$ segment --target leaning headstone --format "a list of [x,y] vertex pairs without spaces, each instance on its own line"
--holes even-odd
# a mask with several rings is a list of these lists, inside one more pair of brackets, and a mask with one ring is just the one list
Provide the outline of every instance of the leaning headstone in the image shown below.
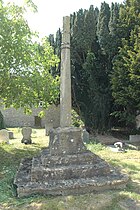
[[22,131],[23,139],[22,137],[21,143],[30,144],[32,143],[31,136],[32,132],[32,128],[30,127],[23,127],[21,133]]
[[6,129],[2,129],[1,131],[0,129],[0,143],[4,142],[8,143],[6,142],[9,142],[9,134],[7,130]]

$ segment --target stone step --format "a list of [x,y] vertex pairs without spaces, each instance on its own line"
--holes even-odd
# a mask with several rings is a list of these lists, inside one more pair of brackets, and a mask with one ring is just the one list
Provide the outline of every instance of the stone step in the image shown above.
[[[28,159],[21,161],[20,167],[15,178],[14,183],[16,185],[17,189],[17,193],[18,197],[22,197],[32,195],[38,193],[38,194],[49,195],[61,195],[80,194],[92,192],[96,192],[105,190],[110,189],[120,189],[125,187],[127,182],[128,182],[129,177],[126,175],[122,174],[114,169],[114,168],[110,167],[110,173],[104,175],[94,176],[94,175],[89,178],[88,177],[84,178],[73,179],[61,180],[63,179],[57,180],[51,180],[45,181],[41,178],[40,181],[32,181],[31,178],[32,174],[31,173],[32,164],[32,160]],[[38,171],[39,174],[42,171]]]
[[42,180],[47,181],[52,180],[56,180],[65,179],[63,180],[72,179],[85,178],[89,178],[93,176],[97,176],[100,175],[100,176],[109,174],[110,172],[109,166],[103,162],[99,162],[99,163],[91,165],[87,164],[88,165],[75,165],[63,166],[47,168],[42,166],[32,167],[31,172],[31,181],[40,181]]
[[[86,152],[82,153],[72,154],[74,155],[53,156],[48,153],[48,150],[44,150],[41,156],[41,160],[40,160],[42,165],[48,167],[55,167],[63,165],[63,166],[72,165],[77,165],[94,164],[98,163],[101,159],[102,158],[98,158],[100,157],[96,155],[87,150]],[[33,163],[34,166],[34,161],[36,166],[36,161],[34,158]]]

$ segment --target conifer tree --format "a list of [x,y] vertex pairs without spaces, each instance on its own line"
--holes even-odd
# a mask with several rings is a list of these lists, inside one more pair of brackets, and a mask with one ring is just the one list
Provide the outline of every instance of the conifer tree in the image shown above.
[[[97,39],[97,20],[98,10],[93,8],[92,5],[88,11],[79,10],[80,14],[77,13],[77,16],[74,23],[72,37],[71,36],[72,42],[71,50],[72,58],[72,82],[73,92],[74,106],[78,111],[85,123],[86,128],[90,131],[94,130],[103,131],[107,130],[109,126],[110,99],[110,93],[108,89],[109,84],[108,77],[106,69],[106,62],[105,55],[103,54]],[[78,45],[77,41],[78,39]]]
[[119,36],[118,25],[119,15],[119,11],[120,5],[116,3],[112,3],[110,11],[109,29],[109,36],[110,42],[108,43],[109,45],[110,54],[111,60],[112,60],[114,56],[118,53],[118,48],[119,48],[121,44],[121,40]]
[[102,50],[105,54],[108,54],[109,52],[109,42],[110,44],[109,40],[110,38],[109,31],[109,27],[110,13],[110,9],[108,4],[104,2],[104,3],[101,4],[101,8],[99,14],[99,18],[97,28],[97,32],[98,40]]
[[135,119],[136,115],[140,112],[140,105],[139,101],[140,97],[140,2],[137,0],[128,0],[125,4],[120,11],[120,27],[125,27],[125,30],[123,34],[125,35],[123,39],[122,40],[122,46],[119,51],[119,53],[114,61],[114,71],[112,74],[112,89],[113,93],[112,93],[116,103],[121,109],[122,110],[118,109],[114,114],[120,118],[120,120],[125,121],[127,126],[130,126],[134,128],[135,124]]
[[[119,81],[117,85],[117,77],[119,70],[115,70],[120,58],[120,66],[123,65],[123,56],[126,56],[125,50],[130,51],[130,46],[134,48],[134,43],[138,42],[138,33],[136,36],[134,26],[139,25],[139,19],[135,16],[139,16],[139,0],[126,0],[126,3],[121,5],[113,2],[110,9],[107,3],[102,3],[100,11],[92,6],[90,6],[89,10],[85,10],[81,9],[71,15],[71,50],[72,84],[72,88],[73,106],[78,112],[84,121],[86,126],[90,130],[95,129],[99,131],[103,131],[108,129],[110,124],[111,114],[117,108],[122,111],[124,109],[124,105],[117,101],[117,94],[113,88],[123,85]],[[55,45],[56,53],[61,52],[60,43]],[[128,76],[124,79],[127,85]],[[127,66],[122,66],[120,71],[124,68],[125,70]],[[131,87],[131,92],[136,86]],[[132,34],[134,35],[133,42],[132,41]],[[62,37],[60,33],[58,37]],[[131,54],[127,52],[127,56]],[[114,63],[114,71],[113,68],[113,61]],[[132,9],[129,9],[130,5]],[[113,89],[113,95],[111,92]],[[130,35],[131,37],[131,43],[130,40]]]

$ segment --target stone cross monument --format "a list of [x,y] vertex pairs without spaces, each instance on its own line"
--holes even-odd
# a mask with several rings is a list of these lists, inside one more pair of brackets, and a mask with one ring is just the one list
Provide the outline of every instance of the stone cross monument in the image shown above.
[[63,18],[63,32],[61,48],[61,70],[60,95],[60,127],[70,127],[71,125],[71,78],[70,59],[70,18],[71,17],[67,16]]
[[102,190],[111,189],[117,189],[124,188],[129,178],[118,172],[113,168],[105,161],[98,156],[94,154],[90,151],[86,149],[82,139],[82,130],[79,128],[71,127],[71,84],[70,61],[70,17],[64,17],[63,22],[63,32],[61,62],[61,91],[60,108],[61,114],[60,127],[50,131],[50,137],[49,148],[43,150],[40,156],[35,157],[31,159],[22,160],[20,165],[16,176],[14,182],[17,188],[17,193],[18,197],[28,196],[33,194],[58,195],[83,194],[84,193],[97,192]]
[[63,31],[62,35],[61,54],[61,66],[60,87],[60,127],[56,129],[52,129],[50,132],[50,144],[49,146],[51,155],[70,154],[75,153],[78,151],[85,151],[86,149],[85,145],[83,143],[81,138],[82,134],[82,130],[80,128],[72,127],[71,126],[71,78],[70,57],[70,18],[71,17],[67,16],[63,18]]

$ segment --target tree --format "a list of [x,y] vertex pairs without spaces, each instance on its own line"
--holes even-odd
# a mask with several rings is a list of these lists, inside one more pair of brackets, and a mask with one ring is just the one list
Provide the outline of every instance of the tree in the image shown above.
[[[61,58],[61,48],[62,34],[60,28],[59,29],[56,33],[56,37],[54,39],[54,35],[50,34],[49,39],[50,45],[53,47],[54,53],[59,59],[60,60]],[[52,66],[51,73],[53,76],[59,75],[60,77],[60,61],[59,63],[59,64],[53,67]]]
[[112,65],[112,60],[117,53],[118,53],[118,49],[121,45],[121,43],[120,32],[118,28],[119,16],[120,5],[116,3],[112,3],[110,11],[110,19],[108,24],[109,28],[109,40],[110,40],[108,44],[109,44],[109,51],[111,62]]
[[[0,95],[3,103],[8,107],[12,105],[16,108],[23,107],[27,110],[33,106],[39,106],[39,101],[43,101],[44,108],[55,101],[59,93],[58,89],[59,85],[59,77],[53,77],[50,73],[50,68],[58,64],[59,60],[54,54],[52,47],[50,47],[49,42],[47,38],[43,39],[41,43],[33,42],[33,34],[24,18],[24,8],[18,6],[14,4],[3,5],[2,1],[0,1],[0,38],[0,47],[1,49],[0,54],[1,58],[0,65]],[[28,4],[31,2],[27,0]]]
[[91,120],[92,116],[91,114],[92,110],[92,102],[90,102],[94,99],[92,98],[91,94],[88,94],[90,89],[89,84],[87,70],[85,70],[84,65],[84,64],[87,60],[87,56],[93,49],[93,48],[98,50],[97,43],[96,31],[97,21],[97,8],[95,11],[92,5],[89,10],[80,10],[72,16],[71,17],[71,53],[72,75],[72,88],[73,106],[74,108],[78,113],[81,117],[84,122],[87,129],[91,131],[93,128],[93,121]]
[[135,118],[138,113],[140,109],[140,101],[139,103],[140,95],[140,32],[136,33],[136,31],[131,31],[130,39],[128,45],[128,41],[124,39],[122,48],[120,48],[119,54],[114,62],[114,71],[112,74],[112,84],[113,96],[115,99],[116,104],[117,104],[122,107],[121,110],[117,110],[114,115],[119,116],[119,117],[121,121],[125,121],[127,126],[135,127]]
[[83,70],[84,69],[86,73],[88,85],[87,92],[87,102],[89,99],[89,103],[87,103],[87,108],[86,112],[89,114],[87,115],[88,119],[89,127],[91,126],[91,121],[92,123],[92,129],[99,132],[103,132],[109,129],[109,125],[110,105],[110,96],[108,92],[108,78],[105,71],[103,71],[102,66],[98,59],[95,55],[94,53],[88,53],[87,56],[86,61],[83,66]]
[[[107,3],[102,3],[100,11],[92,6],[87,10],[81,9],[71,15],[71,53],[72,75],[72,88],[73,106],[85,123],[86,128],[90,131],[94,130],[103,131],[107,130],[111,125],[114,119],[112,112],[114,112],[117,117],[120,111],[126,110],[125,105],[120,101],[124,99],[126,100],[126,104],[132,103],[131,100],[133,101],[132,96],[136,95],[137,100],[131,108],[136,113],[139,108],[138,102],[139,88],[139,73],[135,72],[139,65],[138,64],[139,57],[138,52],[139,49],[135,47],[136,43],[139,43],[138,33],[139,23],[139,16],[140,6],[138,0],[126,0],[126,3],[120,5],[112,2],[111,9]],[[127,97],[125,98],[125,94],[119,95],[118,89],[125,89]],[[127,110],[123,118],[131,118]],[[131,92],[131,96],[127,100],[128,95],[127,92]],[[129,61],[127,64],[125,58]],[[127,68],[131,67],[131,71]],[[125,88],[129,86],[129,89]],[[130,74],[131,76],[131,82],[130,79]],[[60,51],[60,44],[59,49]]]
[[106,61],[106,56],[103,52],[99,44],[97,37],[97,26],[99,11],[91,6],[90,6],[89,10],[80,10],[76,13],[72,19],[71,30],[71,49],[72,71],[72,87],[73,105],[76,110],[80,115],[85,124],[87,130],[92,132],[93,131],[103,132],[109,128],[110,99],[111,94],[109,89],[110,87]]
[[97,34],[99,43],[103,52],[103,53],[108,54],[110,51],[110,45],[109,47],[110,43],[109,41],[110,37],[109,32],[109,27],[110,13],[110,9],[108,4],[104,2],[104,3],[101,4],[101,8],[99,14],[99,18],[97,26]]
[[121,8],[120,13],[120,28],[125,27],[124,37],[122,40],[122,46],[119,51],[119,53],[116,57],[114,61],[114,70],[111,77],[112,85],[112,93],[115,100],[116,105],[118,105],[118,110],[114,111],[115,116],[119,117],[121,121],[125,121],[126,125],[130,127],[135,127],[135,116],[139,113],[140,109],[140,105],[139,101],[140,95],[140,14],[140,5],[139,1],[135,0],[130,0],[125,2],[127,3]]

